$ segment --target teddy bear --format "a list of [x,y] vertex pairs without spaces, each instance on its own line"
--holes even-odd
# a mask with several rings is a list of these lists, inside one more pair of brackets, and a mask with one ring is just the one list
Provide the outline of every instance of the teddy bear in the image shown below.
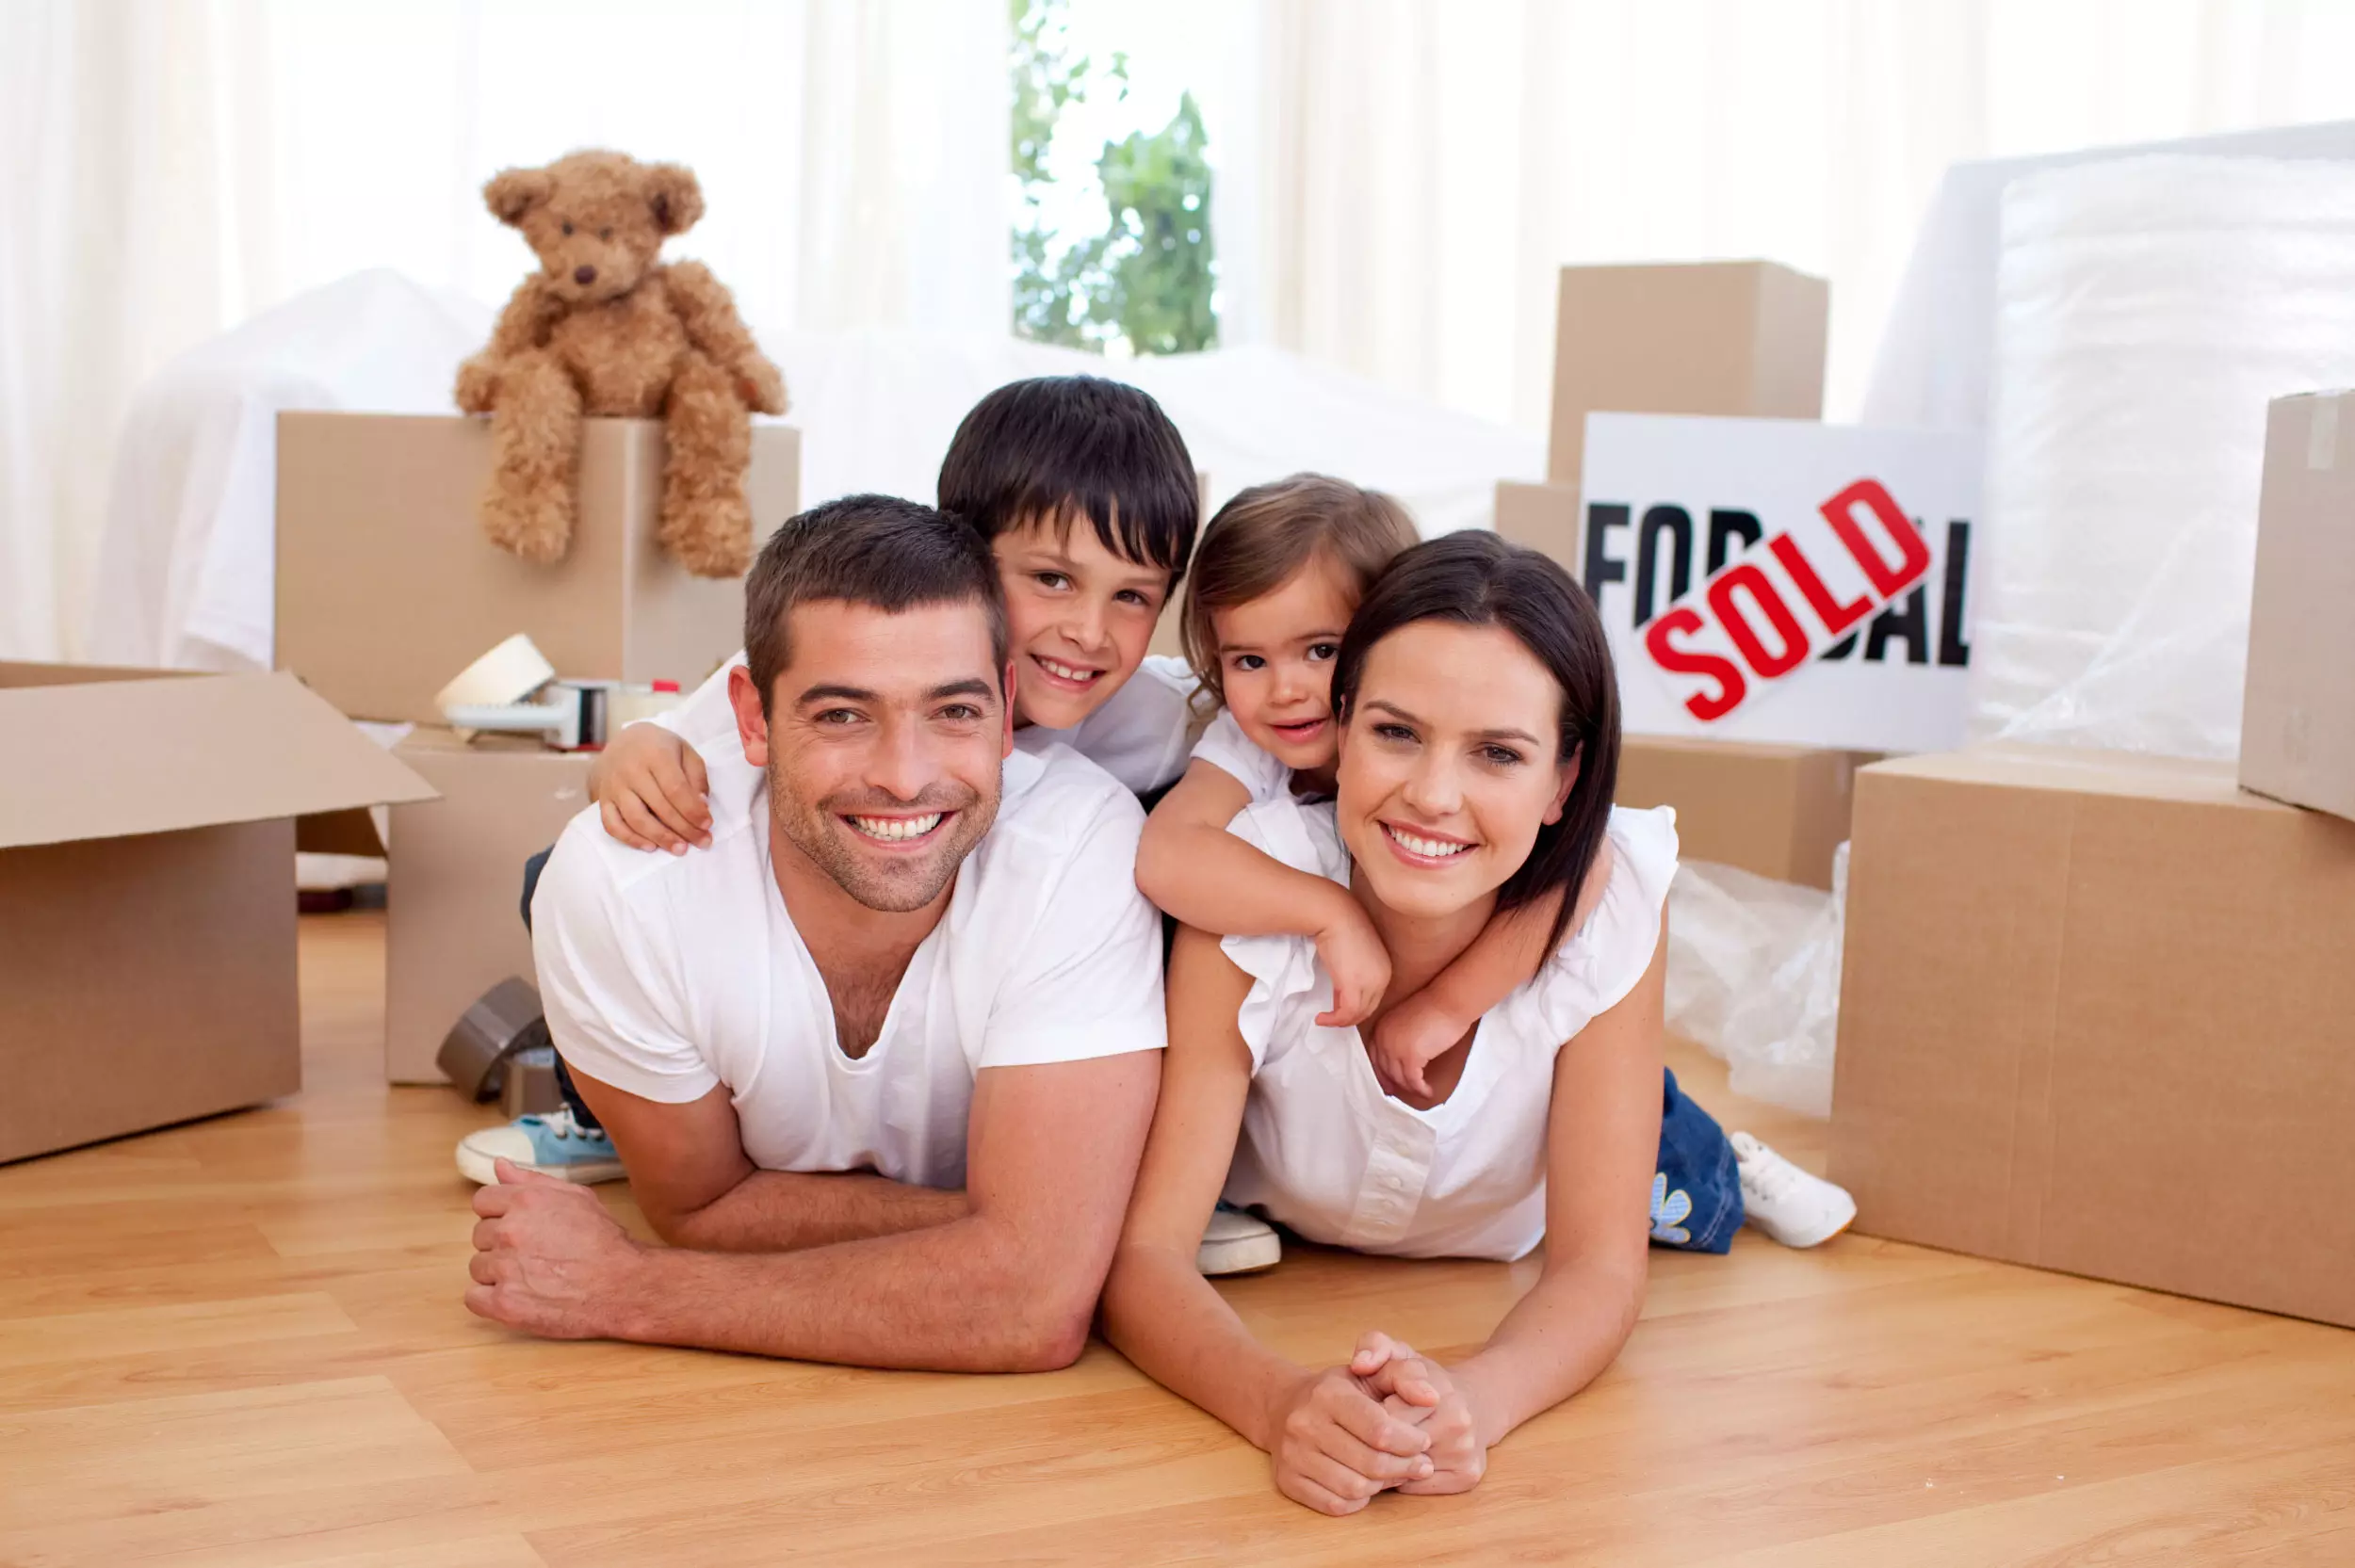
[[550,563],[565,555],[574,525],[580,422],[584,416],[660,417],[667,445],[658,541],[689,572],[713,578],[739,575],[750,565],[752,520],[742,486],[750,457],[750,412],[782,414],[788,407],[784,379],[741,323],[729,292],[701,262],[658,263],[662,242],[694,225],[705,207],[693,172],[676,164],[643,164],[619,153],[581,150],[543,168],[504,170],[483,186],[489,211],[521,232],[542,264],[514,292],[484,349],[462,365],[455,391],[462,411],[491,416],[494,460],[480,514],[491,542],[527,560]]

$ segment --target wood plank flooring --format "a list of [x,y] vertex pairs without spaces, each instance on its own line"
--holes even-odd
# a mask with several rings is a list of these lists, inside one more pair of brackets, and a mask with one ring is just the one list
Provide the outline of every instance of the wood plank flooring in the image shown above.
[[[542,1344],[487,1325],[460,1305],[471,1216],[450,1146],[487,1116],[442,1091],[381,1084],[382,924],[357,913],[303,921],[306,1091],[267,1108],[0,1170],[0,1564],[579,1565],[1060,1561],[1449,1562],[1776,1565],[2355,1564],[2355,1334],[1853,1237],[1801,1254],[1744,1236],[1723,1260],[1657,1253],[1643,1325],[1599,1384],[1502,1445],[1480,1491],[1450,1500],[1388,1497],[1343,1522],[1310,1515],[1272,1493],[1261,1456],[1095,1344],[1071,1370],[1022,1379],[891,1374],[616,1345]],[[1529,1266],[1396,1263],[1301,1249],[1272,1273],[1229,1284],[1228,1296],[1269,1342],[1309,1363],[1339,1360],[1362,1327],[1382,1326],[1437,1352],[1476,1344],[1529,1278]],[[1672,1059],[1701,1103],[1811,1164],[1822,1153],[1819,1126],[1730,1099],[1715,1063],[1681,1048]],[[634,1224],[625,1188],[605,1196]]]

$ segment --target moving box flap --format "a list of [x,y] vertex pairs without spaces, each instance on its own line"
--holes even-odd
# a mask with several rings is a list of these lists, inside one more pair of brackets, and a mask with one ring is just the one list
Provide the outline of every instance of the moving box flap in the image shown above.
[[1953,752],[1897,758],[1872,765],[1875,772],[1955,783],[2213,804],[2238,804],[2261,809],[2271,804],[2243,794],[2237,787],[2233,763],[2016,742],[1987,742]]
[[0,770],[0,849],[306,816],[361,806],[436,800],[437,792],[293,677],[283,673],[207,676],[13,665],[0,667],[0,732],[11,755],[30,763]]

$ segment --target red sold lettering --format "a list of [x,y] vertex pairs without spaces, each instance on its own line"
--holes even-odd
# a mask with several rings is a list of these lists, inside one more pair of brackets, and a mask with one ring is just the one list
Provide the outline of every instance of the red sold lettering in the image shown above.
[[[1931,559],[1928,545],[1880,483],[1867,477],[1857,481],[1823,504],[1819,509],[1849,550],[1879,596],[1891,599],[1928,571]],[[1876,518],[1883,531],[1896,545],[1900,560],[1893,568],[1879,554],[1856,519],[1855,510],[1860,505]]]
[[[1757,565],[1746,560],[1726,568],[1711,584],[1705,597],[1746,662],[1761,679],[1772,680],[1792,670],[1806,657],[1810,648],[1807,636],[1773,584]],[[1769,655],[1748,615],[1741,610],[1734,594],[1743,590],[1771,623],[1780,645],[1780,651]]]
[[1705,623],[1699,613],[1688,605],[1679,605],[1652,621],[1645,632],[1646,647],[1655,664],[1667,672],[1701,676],[1716,683],[1715,695],[1698,691],[1686,698],[1684,706],[1704,723],[1721,718],[1740,704],[1746,693],[1746,683],[1738,666],[1722,656],[1677,648],[1670,639],[1676,635],[1700,631]]
[[1829,638],[1835,640],[1873,611],[1874,602],[1870,594],[1861,594],[1845,606],[1839,603],[1788,532],[1777,535],[1769,543],[1770,551],[1788,573],[1823,622]]

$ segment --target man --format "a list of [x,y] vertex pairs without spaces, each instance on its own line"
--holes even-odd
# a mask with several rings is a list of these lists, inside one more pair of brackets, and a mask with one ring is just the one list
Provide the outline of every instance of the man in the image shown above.
[[712,847],[692,856],[643,855],[608,837],[592,809],[567,827],[533,899],[535,956],[552,1034],[667,1249],[632,1242],[588,1190],[499,1163],[500,1183],[479,1191],[472,1311],[551,1337],[612,1337],[876,1366],[1003,1371],[1066,1366],[1082,1348],[1142,1151],[1163,1043],[1158,920],[1132,883],[1141,808],[1113,778],[1064,748],[1013,753],[1009,653],[1002,593],[986,542],[945,515],[906,501],[858,495],[793,518],[766,545],[747,582],[747,665],[730,682],[743,759],[711,759]]

